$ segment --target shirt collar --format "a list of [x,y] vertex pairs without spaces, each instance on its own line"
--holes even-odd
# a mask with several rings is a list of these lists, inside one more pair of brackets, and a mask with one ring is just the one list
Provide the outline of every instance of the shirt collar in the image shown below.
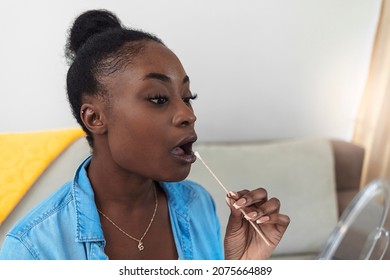
[[188,220],[189,212],[189,206],[196,197],[196,193],[191,188],[186,185],[186,181],[179,182],[159,182],[164,191],[167,196],[169,206],[176,212],[176,214]]
[[94,198],[94,193],[87,174],[87,167],[90,162],[92,157],[88,156],[84,161],[77,170],[73,182],[72,190],[73,194],[76,212],[76,237],[79,242],[104,241],[104,237],[100,220]]
[[173,234],[175,238],[176,246],[179,255],[179,259],[193,259],[193,245],[190,227],[192,217],[190,215],[190,206],[192,202],[196,199],[197,193],[193,191],[191,187],[187,184],[188,180],[175,183],[160,183],[160,184],[165,192],[168,200],[168,205],[170,213],[173,230]]

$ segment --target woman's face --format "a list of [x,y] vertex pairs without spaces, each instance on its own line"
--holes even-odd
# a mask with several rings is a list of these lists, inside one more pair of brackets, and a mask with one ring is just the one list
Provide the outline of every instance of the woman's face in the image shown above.
[[107,144],[113,160],[118,167],[135,175],[160,181],[178,181],[187,177],[191,165],[196,159],[192,151],[192,145],[197,138],[194,126],[196,119],[190,102],[192,96],[189,79],[178,58],[167,48],[160,44],[153,42],[148,42],[145,47],[124,71],[119,71],[103,81],[108,91],[110,100],[109,105],[105,107],[107,119]]

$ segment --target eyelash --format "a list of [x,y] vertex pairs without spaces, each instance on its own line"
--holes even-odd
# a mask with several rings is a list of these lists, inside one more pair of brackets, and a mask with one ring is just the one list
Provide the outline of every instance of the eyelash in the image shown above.
[[[169,99],[167,96],[159,95],[157,95],[157,96],[149,98],[149,101],[157,105],[163,105],[170,100]],[[195,94],[188,97],[186,97],[182,98],[183,102],[187,104],[191,104],[191,101],[196,99],[197,98],[197,94]]]
[[189,104],[193,103],[190,101],[196,100],[198,96],[196,93],[194,94],[189,97],[182,98],[182,99],[185,103]]

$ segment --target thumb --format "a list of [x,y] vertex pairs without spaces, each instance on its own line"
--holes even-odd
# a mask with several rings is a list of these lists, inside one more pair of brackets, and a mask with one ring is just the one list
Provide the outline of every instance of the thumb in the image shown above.
[[225,199],[226,199],[227,204],[229,207],[231,211],[231,218],[236,218],[239,222],[242,218],[242,213],[239,209],[239,205],[236,204],[237,200],[235,200],[239,197],[233,192],[229,192]]

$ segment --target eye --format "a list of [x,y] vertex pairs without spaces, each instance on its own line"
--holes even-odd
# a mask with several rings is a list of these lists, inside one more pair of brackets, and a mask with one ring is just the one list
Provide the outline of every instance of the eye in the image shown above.
[[166,103],[167,101],[168,103],[168,97],[162,96],[154,96],[156,97],[149,98],[149,101],[153,103],[158,105],[162,105]]
[[189,97],[185,97],[181,99],[185,102],[183,103],[189,104],[193,103],[191,101],[196,99],[197,98],[197,94],[194,94]]

